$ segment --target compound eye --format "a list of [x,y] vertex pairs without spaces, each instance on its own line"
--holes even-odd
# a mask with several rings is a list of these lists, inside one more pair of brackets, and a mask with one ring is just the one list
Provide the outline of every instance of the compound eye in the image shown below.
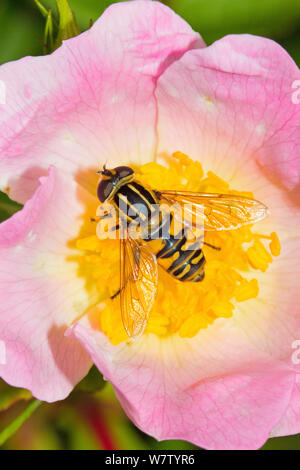
[[119,166],[121,167],[116,167],[115,170],[117,173],[120,179],[128,176],[133,174],[135,172],[132,169],[132,168],[125,166]]
[[99,200],[103,203],[110,195],[113,190],[114,187],[112,182],[109,180],[101,180],[98,186],[97,193]]

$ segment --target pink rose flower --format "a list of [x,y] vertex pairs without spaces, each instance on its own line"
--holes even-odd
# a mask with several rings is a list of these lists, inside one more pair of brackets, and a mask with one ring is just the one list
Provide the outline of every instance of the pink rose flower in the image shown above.
[[[247,35],[227,36],[206,48],[200,36],[167,7],[157,2],[140,1],[116,4],[108,8],[89,31],[67,41],[50,56],[27,57],[0,67],[0,79],[5,88],[5,103],[0,104],[0,189],[7,191],[11,198],[25,204],[22,210],[0,225],[0,339],[5,345],[5,361],[0,362],[0,376],[11,385],[27,388],[38,398],[49,402],[64,399],[87,373],[93,361],[114,387],[116,394],[129,417],[141,429],[159,439],[185,439],[207,449],[257,449],[270,437],[300,432],[300,407],[299,366],[293,356],[300,334],[299,258],[300,184],[300,104],[295,104],[293,83],[300,78],[300,71],[288,54],[276,43],[268,39]],[[229,305],[228,319],[224,312],[194,333],[148,331],[135,341],[112,341],[94,310],[103,299],[80,259],[82,247],[72,241],[94,236],[95,228],[89,221],[98,206],[96,195],[97,172],[105,162],[109,168],[122,164],[142,165],[177,151],[183,152],[196,162],[200,162],[205,172],[212,172],[236,190],[250,191],[270,208],[270,217],[253,228],[256,233],[277,233],[282,247],[281,254],[274,259],[263,251],[254,259],[258,251],[246,252],[251,265],[240,285],[254,288],[256,293],[248,300],[240,293]],[[276,239],[272,237],[273,253],[279,255]],[[267,267],[259,265],[265,255]],[[255,283],[246,281],[254,276]]]

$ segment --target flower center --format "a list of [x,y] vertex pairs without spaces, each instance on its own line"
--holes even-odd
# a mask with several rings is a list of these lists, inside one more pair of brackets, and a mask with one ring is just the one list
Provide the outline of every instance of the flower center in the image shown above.
[[[213,231],[204,233],[207,245],[203,245],[202,249],[206,259],[204,280],[200,282],[182,282],[172,277],[159,266],[159,278],[157,296],[145,331],[163,337],[177,333],[182,337],[194,337],[202,328],[206,328],[218,318],[228,318],[234,315],[235,302],[244,302],[259,295],[258,281],[255,276],[255,270],[265,272],[275,256],[280,255],[280,244],[277,236],[274,232],[269,235],[253,233],[251,225],[230,231]],[[101,240],[95,235],[77,239],[76,246],[82,253],[80,263],[90,282],[96,286],[100,302],[88,313],[93,326],[103,331],[113,344],[119,344],[128,338],[122,323],[119,296],[109,299],[119,290],[119,240],[111,239]],[[168,166],[163,166],[157,163],[150,163],[134,168],[139,181],[158,190],[168,189],[212,193],[223,193],[254,197],[251,192],[240,192],[230,189],[228,184],[212,172],[204,174],[201,164],[190,159],[179,151],[167,160]],[[220,247],[220,251],[210,248],[208,244]]]

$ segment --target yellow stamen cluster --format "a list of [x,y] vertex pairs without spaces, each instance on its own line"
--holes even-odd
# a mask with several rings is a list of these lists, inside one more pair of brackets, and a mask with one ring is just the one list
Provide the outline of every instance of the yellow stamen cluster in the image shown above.
[[[206,246],[202,248],[206,259],[205,272],[205,279],[198,283],[181,282],[173,278],[161,268],[159,268],[159,281],[156,301],[150,316],[146,331],[164,337],[177,333],[183,337],[194,337],[202,328],[206,328],[218,318],[229,318],[234,314],[234,303],[257,297],[259,293],[258,281],[253,275],[255,270],[265,272],[275,256],[280,255],[280,243],[276,234],[272,232],[270,236],[254,233],[251,226],[247,226],[231,231],[206,232],[205,241],[222,249],[218,251]],[[128,338],[122,323],[119,296],[112,300],[109,298],[119,290],[119,240],[101,240],[94,235],[77,240],[77,248],[82,250],[82,264],[89,276],[89,282],[95,282],[99,296],[98,303],[89,313],[91,320],[95,326],[103,331],[113,344],[118,344]],[[214,193],[229,193],[252,197],[252,193],[231,191],[228,184],[212,172],[204,174],[201,164],[190,159],[179,151],[167,159],[167,165],[163,166],[153,162],[134,168],[139,181],[155,189],[167,189]]]

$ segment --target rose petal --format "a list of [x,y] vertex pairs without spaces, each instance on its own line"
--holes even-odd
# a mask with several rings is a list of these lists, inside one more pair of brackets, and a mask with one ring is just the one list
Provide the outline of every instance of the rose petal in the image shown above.
[[170,153],[179,149],[194,159],[200,159],[206,170],[218,171],[222,178],[231,180],[236,174],[250,159],[254,160],[266,177],[289,189],[297,188],[300,181],[300,105],[293,104],[294,81],[300,78],[300,71],[289,55],[276,43],[268,39],[247,35],[236,35],[223,38],[207,48],[190,51],[168,69],[159,79],[156,93],[159,106],[158,131],[159,135],[159,151]]
[[291,396],[289,405],[287,408],[286,412],[280,421],[275,427],[272,432],[271,438],[272,437],[284,436],[288,435],[297,434],[300,432],[300,394],[299,379],[300,375],[298,374]]
[[[296,188],[300,172],[300,107],[292,104],[292,79],[299,77],[299,70],[287,53],[277,44],[267,39],[247,35],[227,36],[207,48],[188,52],[159,78],[157,90],[159,113],[158,125],[159,137],[159,149],[161,153],[181,150],[202,163],[206,171],[212,171],[230,183],[231,188],[243,191],[252,191],[255,197],[265,203],[270,211],[270,217],[255,225],[254,231],[267,235],[274,231],[278,234],[282,247],[281,255],[273,261],[266,273],[251,271],[248,276],[258,278],[260,291],[258,298],[236,305],[235,323],[249,336],[253,345],[272,357],[285,361],[291,366],[292,341],[300,336],[300,314],[298,276],[300,270],[298,225],[292,222],[300,219],[300,195]],[[279,164],[287,147],[291,148],[284,165]],[[264,156],[268,155],[268,167]]]
[[90,358],[78,342],[64,336],[66,328],[85,311],[91,301],[90,294],[86,291],[84,280],[78,276],[78,265],[75,261],[76,251],[66,245],[77,235],[82,223],[82,215],[89,197],[83,189],[78,189],[76,183],[52,168],[48,176],[41,179],[41,184],[32,198],[27,202],[22,210],[0,225],[0,299],[0,339],[5,345],[5,362],[0,364],[0,376],[11,385],[30,389],[37,398],[48,401],[63,399],[69,394],[75,384],[85,376],[91,365]]
[[118,4],[110,6],[91,29],[77,37],[64,42],[63,46],[48,57],[29,57],[3,65],[0,69],[0,79],[6,88],[6,103],[0,107],[0,175],[0,189],[8,191],[11,197],[23,203],[32,195],[38,184],[38,177],[46,173],[49,165],[54,165],[78,180],[88,188],[94,187],[91,175],[107,161],[112,166],[121,162],[145,162],[153,159],[156,142],[156,101],[154,94],[156,79],[168,65],[182,55],[188,48],[203,46],[203,41],[187,24],[167,7],[159,3],[144,1]]
[[[78,339],[90,354],[98,368],[114,386],[116,394],[128,415],[140,429],[158,439],[185,439],[207,449],[257,449],[268,439],[271,430],[287,408],[295,375],[278,363],[267,361],[247,344],[247,338],[236,336],[234,345],[223,335],[221,323],[219,321],[219,338],[206,338],[204,333],[190,340],[174,337],[167,340],[162,340],[150,334],[146,335],[130,344],[123,343],[118,346],[112,346],[102,333],[93,331],[85,318],[68,330],[68,335]],[[224,324],[225,331],[232,333],[233,329]]]

